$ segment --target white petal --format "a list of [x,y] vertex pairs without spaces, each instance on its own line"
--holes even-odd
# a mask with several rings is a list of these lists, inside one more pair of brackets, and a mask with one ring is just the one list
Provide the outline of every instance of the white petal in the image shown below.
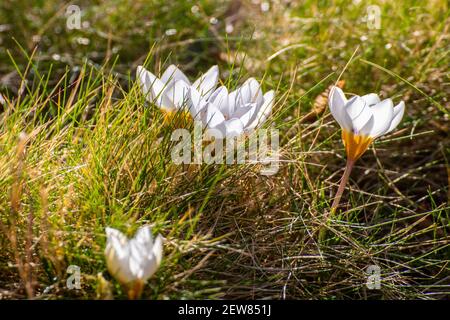
[[145,281],[149,278],[157,271],[158,267],[158,265],[155,257],[152,257],[151,259],[146,262],[142,269],[143,269],[143,273],[142,277],[144,280]]
[[126,236],[118,230],[110,228],[106,228],[107,240],[106,250],[111,250],[120,258],[126,255],[127,255],[127,247],[129,242]]
[[370,134],[372,130],[374,123],[374,119],[373,115],[370,115],[370,117],[366,124],[361,128],[359,130],[358,134],[364,136],[370,136]]
[[129,268],[134,277],[141,280],[145,281],[144,277],[144,273],[145,267],[148,262],[147,253],[147,249],[149,253],[152,248],[148,248],[139,243],[135,241],[130,241],[130,257],[128,262],[129,264]]
[[366,103],[367,106],[371,106],[376,104],[380,102],[380,99],[378,95],[374,93],[370,93],[370,94],[365,95],[361,97]]
[[347,100],[344,93],[339,87],[333,86],[329,94],[329,100],[328,98],[330,109],[332,109],[343,108],[347,102]]
[[239,136],[243,133],[244,129],[243,123],[239,120],[241,119],[232,119],[225,122],[226,132],[226,137],[235,137]]
[[370,107],[372,111],[374,119],[374,124],[370,134],[374,139],[386,133],[390,126],[393,116],[393,104],[391,99],[385,99],[379,103],[371,107]]
[[362,129],[369,121],[373,116],[372,113],[371,109],[368,107],[366,107],[364,111],[356,118],[352,121],[353,131],[356,134],[358,134]]
[[236,118],[240,119],[244,127],[251,123],[252,121],[255,117],[257,113],[257,105],[258,104],[254,103],[252,104],[250,103],[236,110],[232,116]]
[[226,87],[222,86],[220,87],[214,91],[214,93],[210,96],[208,101],[213,104],[217,108],[225,115],[229,115],[228,93],[228,91]]
[[250,125],[248,125],[246,129],[251,130],[262,124],[269,116],[272,110],[275,98],[275,95],[273,89],[265,94],[264,95],[264,102],[260,109],[259,109],[257,114],[255,118]]
[[148,99],[152,100],[156,98],[157,96],[161,94],[164,89],[164,83],[161,82],[154,74],[147,70],[143,67],[138,67],[136,71],[138,75],[137,79],[138,79],[144,94],[148,96]]
[[134,240],[143,245],[148,247],[152,247],[153,245],[153,238],[151,232],[151,227],[147,225],[140,228],[139,229],[136,233],[134,237]]
[[[148,95],[149,93],[150,88],[147,85],[147,73],[150,73],[142,66],[138,66],[136,70],[136,79],[144,95]],[[152,74],[152,75],[155,79],[157,77]]]
[[201,120],[202,118],[202,111],[205,111],[205,109],[207,105],[207,100],[203,98],[197,90],[191,87],[189,91],[188,97],[188,101],[189,111],[194,120]]
[[242,85],[238,92],[238,96],[239,102],[240,103],[244,105],[250,103],[255,103],[259,105],[263,104],[263,95],[260,86],[259,82],[253,78],[250,78]]
[[134,276],[142,281],[146,281],[151,276],[155,273],[162,259],[162,238],[159,234],[153,244],[150,226],[146,226],[138,230],[134,239],[130,240],[130,253],[129,266],[130,270]]
[[110,228],[106,228],[107,240],[107,244],[105,249],[105,253],[106,263],[109,271],[117,280],[123,284],[127,283],[133,280],[133,276],[129,268],[129,244],[128,240],[124,234],[119,231],[115,229]]
[[239,89],[238,89],[229,93],[228,100],[228,112],[226,115],[229,119],[234,112],[236,108],[239,104],[238,99],[238,93]]
[[155,240],[153,247],[153,253],[156,259],[157,266],[159,266],[161,262],[163,254],[163,239],[161,235],[158,235]]
[[264,104],[262,106],[260,110],[263,114],[267,116],[271,113],[272,109],[275,99],[275,92],[274,90],[270,90],[263,96],[264,100]]
[[332,114],[335,119],[344,130],[352,131],[352,123],[350,118],[346,110],[345,105],[351,101],[352,99],[356,99],[356,97],[352,98],[347,103],[347,100],[341,89],[337,87],[333,87],[330,91],[329,99],[329,107]]
[[403,117],[405,109],[405,105],[403,101],[401,101],[398,105],[394,107],[394,113],[393,118],[391,122],[390,126],[386,133],[390,132],[396,128],[400,122]]
[[113,228],[108,227],[104,230],[106,231],[107,240],[109,241],[113,239],[113,238],[117,239],[120,243],[125,244],[128,242],[127,238],[123,233],[118,230]]
[[173,105],[178,109],[182,107],[187,104],[187,103],[190,87],[187,83],[182,80],[177,80],[171,84],[164,92],[165,96],[171,100]]
[[164,109],[169,110],[175,110],[175,107],[172,102],[164,93],[166,87],[163,82],[150,72],[139,66],[137,69],[137,78],[140,85],[142,91],[146,98],[150,103],[154,103],[158,106]]
[[146,97],[149,102],[154,102],[155,99],[161,95],[165,88],[163,83],[152,73],[148,71],[142,66],[137,66],[137,78],[143,93]]
[[219,74],[218,66],[212,66],[207,72],[194,82],[192,86],[199,91],[201,95],[207,98],[212,94],[215,89],[217,85]]
[[224,86],[220,86],[216,89],[215,89],[208,99],[209,101],[213,101],[215,100],[217,96],[221,95],[223,91],[227,91],[226,92],[228,96],[228,91],[226,87]]
[[108,248],[105,253],[107,266],[108,270],[113,277],[117,279],[120,283],[125,284],[129,283],[135,279],[129,267],[129,255],[119,257],[113,249]]
[[177,67],[174,65],[170,65],[165,71],[161,77],[161,81],[167,86],[178,80],[181,80],[190,85],[190,82],[186,75]]
[[346,103],[345,108],[351,120],[355,119],[359,116],[365,111],[366,105],[365,101],[360,97],[358,96],[354,96]]
[[206,124],[209,128],[213,128],[222,123],[226,120],[225,119],[222,113],[214,106],[210,104],[207,106],[206,115]]
[[365,100],[361,97],[356,96],[350,100],[346,105],[346,110],[350,117],[352,121],[352,125],[353,131],[356,135],[370,119],[372,116],[372,112],[371,108],[367,106]]

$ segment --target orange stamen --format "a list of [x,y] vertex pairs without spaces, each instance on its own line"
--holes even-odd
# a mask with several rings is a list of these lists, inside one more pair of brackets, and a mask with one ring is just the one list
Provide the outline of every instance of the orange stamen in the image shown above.
[[356,161],[366,151],[373,140],[373,138],[369,136],[358,135],[348,131],[344,130],[342,132],[342,139],[344,143],[346,149],[347,157],[351,160]]

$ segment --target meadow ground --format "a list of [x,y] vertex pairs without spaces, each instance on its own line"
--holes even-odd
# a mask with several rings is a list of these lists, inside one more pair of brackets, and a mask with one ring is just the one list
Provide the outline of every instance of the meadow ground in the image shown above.
[[[130,235],[141,225],[149,224],[165,238],[163,263],[144,289],[143,299],[211,298],[276,299],[441,299],[450,296],[449,200],[450,166],[449,122],[450,102],[449,56],[450,22],[447,0],[372,1],[370,9],[365,1],[268,1],[250,0],[212,1],[115,0],[111,1],[2,0],[0,4],[0,92],[6,99],[0,106],[0,298],[73,299],[126,297],[126,293],[107,271],[104,255],[106,225],[115,227]],[[173,122],[169,124],[156,106],[146,103],[135,81],[135,68],[145,62],[148,69],[157,72],[173,62],[193,78],[214,64],[219,64],[222,82],[233,88],[252,76],[262,81],[263,91],[276,90],[276,105],[265,126],[279,129],[281,163],[277,175],[261,176],[261,165],[175,165],[171,160]],[[380,93],[381,97],[406,102],[406,113],[397,130],[376,141],[356,164],[338,210],[325,224],[346,160],[339,127],[319,96],[340,78],[345,81],[344,91],[350,94]],[[379,266],[382,286],[377,291],[366,288],[368,266]],[[68,289],[66,283],[70,264],[81,268],[81,289]],[[81,13],[81,28],[68,28],[68,5],[77,5]]]

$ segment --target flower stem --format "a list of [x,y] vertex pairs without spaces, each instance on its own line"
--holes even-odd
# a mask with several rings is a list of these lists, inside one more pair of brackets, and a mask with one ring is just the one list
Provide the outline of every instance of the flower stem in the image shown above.
[[334,213],[339,205],[340,201],[341,198],[346,185],[349,179],[355,160],[354,160],[347,158],[347,161],[344,173],[341,179],[341,181],[338,189],[331,207],[331,212]]
[[[324,218],[324,222],[326,226],[329,222],[329,216],[332,216],[335,212],[337,208],[339,205],[342,195],[351,173],[355,160],[347,158],[347,161],[344,173],[341,179],[340,184],[338,189],[331,207],[331,210],[325,213]],[[326,236],[327,228],[323,225],[319,230],[319,240],[320,242],[324,241],[324,240]]]

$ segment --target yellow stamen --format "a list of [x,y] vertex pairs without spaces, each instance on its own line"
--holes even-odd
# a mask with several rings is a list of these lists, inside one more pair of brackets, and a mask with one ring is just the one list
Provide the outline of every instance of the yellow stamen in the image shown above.
[[137,280],[127,286],[127,294],[129,299],[132,300],[139,299],[142,293],[144,287],[144,283],[143,283],[139,280]]
[[189,112],[187,111],[169,111],[162,109],[161,110],[163,111],[164,115],[164,124],[168,124],[176,128],[180,128],[187,127],[192,118]]
[[369,136],[358,135],[348,131],[342,129],[342,137],[346,151],[348,159],[355,161],[366,151],[373,140],[373,138]]

